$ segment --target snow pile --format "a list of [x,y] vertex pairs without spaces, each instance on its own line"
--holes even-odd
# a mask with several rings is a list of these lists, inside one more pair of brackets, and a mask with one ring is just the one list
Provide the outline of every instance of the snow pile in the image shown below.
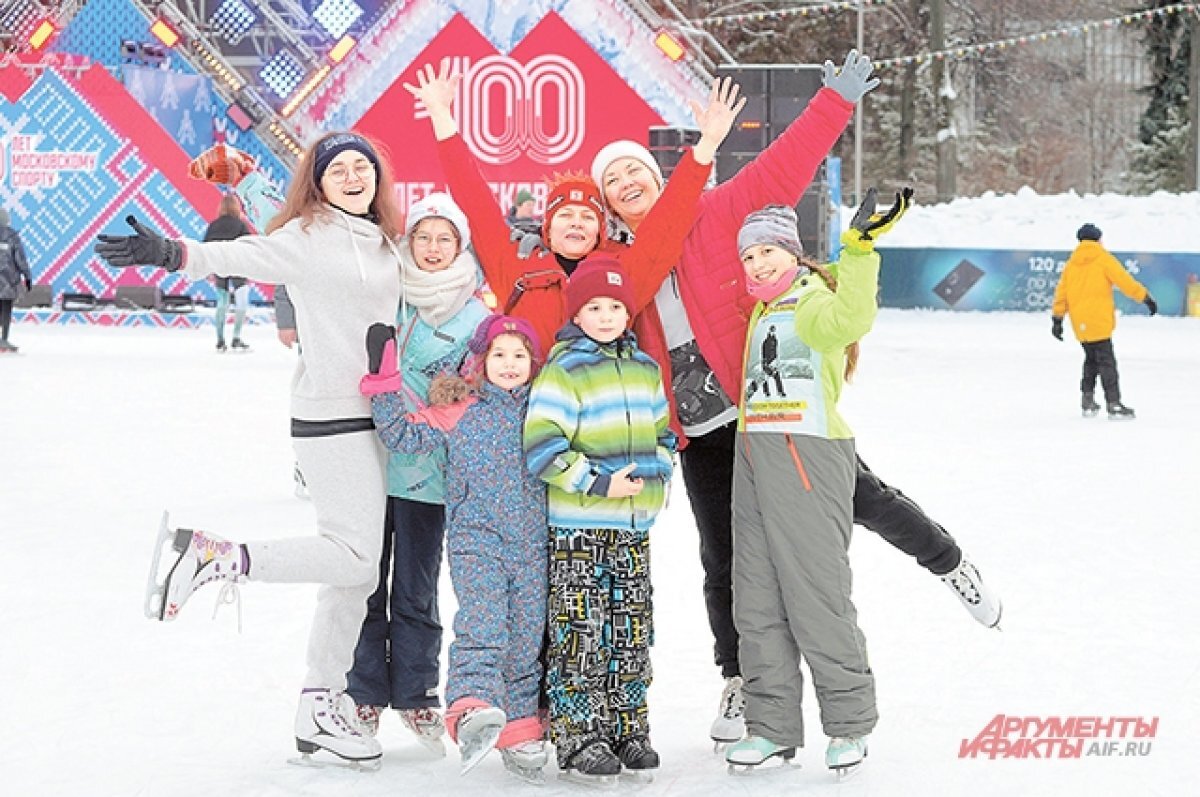
[[[923,204],[920,195],[904,220],[887,235],[885,246],[914,248],[1035,249],[1069,250],[1076,244],[1075,231],[1085,222],[1095,223],[1104,232],[1103,242],[1109,250],[1145,252],[1200,252],[1200,232],[1195,225],[1200,218],[1200,192],[1177,194],[1157,192],[1149,196],[1133,197],[1109,193],[1099,195],[1070,193],[1044,196],[1027,187],[1012,194],[987,193],[977,198],[960,198],[944,204]],[[844,208],[841,222],[847,225],[855,209]],[[880,206],[890,205],[890,192],[881,190]]]

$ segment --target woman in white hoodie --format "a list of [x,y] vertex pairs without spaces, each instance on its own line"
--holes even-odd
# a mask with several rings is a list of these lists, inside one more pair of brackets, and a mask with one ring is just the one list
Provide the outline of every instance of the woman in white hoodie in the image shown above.
[[[101,236],[95,251],[112,266],[155,265],[200,280],[212,274],[286,284],[296,311],[298,334],[304,345],[291,385],[292,434],[297,460],[305,475],[317,518],[318,534],[238,544],[204,531],[163,527],[156,547],[146,608],[150,617],[172,621],[196,588],[214,581],[314,582],[322,583],[307,652],[307,670],[295,723],[296,746],[304,755],[322,748],[346,760],[378,763],[382,753],[379,741],[359,730],[352,699],[343,694],[367,604],[378,578],[385,510],[385,452],[374,431],[370,404],[359,391],[359,381],[368,368],[364,334],[373,323],[393,323],[401,297],[400,253],[395,242],[401,235],[391,169],[374,144],[356,133],[325,134],[306,151],[278,214],[267,224],[268,235],[245,236],[233,241],[204,243],[166,239],[129,217],[135,236]],[[158,581],[159,559],[168,539],[178,555],[165,578]]]

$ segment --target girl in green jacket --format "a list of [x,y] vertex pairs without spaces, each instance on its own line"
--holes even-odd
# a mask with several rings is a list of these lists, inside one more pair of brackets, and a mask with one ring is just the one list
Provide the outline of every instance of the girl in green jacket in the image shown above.
[[755,766],[772,757],[790,759],[804,742],[801,655],[808,661],[828,742],[826,765],[840,772],[860,764],[866,754],[866,738],[877,722],[874,680],[850,595],[851,581],[848,553],[852,525],[856,464],[853,434],[836,409],[842,386],[855,364],[858,340],[869,331],[875,318],[879,259],[871,236],[890,227],[906,207],[909,191],[885,217],[873,216],[874,195],[872,191],[844,237],[836,285],[828,271],[802,258],[795,211],[786,206],[770,206],[748,215],[737,238],[749,293],[759,299],[752,316],[745,350],[733,489],[734,539],[733,564],[734,617],[740,636],[739,657],[743,673],[747,737],[726,750],[730,766]]

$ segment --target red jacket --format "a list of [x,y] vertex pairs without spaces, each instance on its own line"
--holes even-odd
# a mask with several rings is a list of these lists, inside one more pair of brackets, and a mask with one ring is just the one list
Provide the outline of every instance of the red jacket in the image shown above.
[[[794,122],[764,151],[729,180],[701,195],[696,220],[683,243],[683,253],[676,269],[681,297],[700,350],[728,396],[735,400],[741,393],[742,356],[750,316],[757,301],[745,293],[743,268],[736,238],[747,214],[769,204],[796,205],[811,182],[820,163],[830,151],[850,119],[855,107],[830,88],[822,88]],[[656,326],[658,335],[638,333],[643,348],[659,362],[665,385],[670,385],[670,365],[656,308],[652,304],[638,321],[642,327]],[[637,230],[636,241],[640,242],[647,233],[648,220]],[[661,342],[657,351],[650,346],[654,339]]]
[[[556,333],[565,323],[565,287],[567,275],[551,251],[540,249],[523,260],[518,254],[518,244],[510,239],[510,230],[496,199],[461,137],[457,135],[438,143],[439,157],[452,195],[469,219],[472,241],[486,278],[502,309],[507,308],[520,280],[526,288],[506,312],[528,320],[537,332],[544,354],[553,345]],[[696,219],[696,203],[712,169],[697,163],[689,150],[679,164],[663,194],[639,230],[638,240],[629,248],[608,241],[605,245],[617,254],[633,280],[636,306],[628,309],[635,318],[645,314],[640,311],[652,304],[655,293],[682,255],[684,239]],[[665,352],[665,338],[655,312],[651,321],[635,321],[634,330],[642,346],[662,364],[659,351]],[[601,236],[605,227],[601,219]]]

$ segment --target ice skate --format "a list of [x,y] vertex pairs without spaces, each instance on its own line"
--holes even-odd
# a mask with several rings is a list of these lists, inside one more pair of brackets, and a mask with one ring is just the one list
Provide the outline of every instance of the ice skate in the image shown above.
[[726,678],[726,683],[721,696],[718,713],[710,728],[710,736],[714,743],[714,752],[719,752],[722,746],[736,742],[745,737],[745,725],[744,714],[745,702],[742,690],[744,680],[739,676]]
[[[364,734],[360,728],[353,699],[343,692],[337,692],[324,688],[311,688],[302,690],[295,722],[296,746],[301,755],[299,759],[291,759],[291,763],[306,766],[326,766],[332,764],[370,771],[378,770],[382,761],[382,748],[377,740]],[[313,758],[322,751],[332,754],[333,760],[326,757]]]
[[[206,532],[187,529],[172,530],[169,525],[169,514],[163,511],[148,580],[144,607],[147,618],[165,621],[174,620],[186,601],[200,586],[215,581],[228,581],[235,585],[244,581],[247,562],[242,546]],[[160,580],[160,563],[167,541],[178,555],[166,576]]]
[[5,339],[0,339],[0,354],[15,354],[19,353],[19,347]]
[[481,762],[494,747],[507,721],[504,711],[494,706],[466,709],[457,725],[457,740],[460,748],[461,762],[460,775],[465,775]]
[[225,353],[228,349],[226,343],[222,340],[218,340],[216,344],[216,349],[217,353]]
[[230,346],[231,350],[235,353],[247,353],[251,351],[251,348],[243,341],[239,338],[234,337],[232,340]]
[[975,619],[987,628],[998,628],[1002,612],[1002,604],[995,592],[985,583],[975,566],[968,561],[964,554],[957,568],[939,578],[952,590]]
[[660,764],[660,758],[658,754],[651,746],[649,740],[646,736],[640,735],[630,737],[617,743],[614,750],[623,766],[622,777],[636,782],[647,783],[653,781],[655,772]]
[[1084,394],[1082,398],[1082,416],[1085,418],[1095,417],[1100,411],[1100,405],[1095,400],[1093,394]]
[[383,709],[382,707],[370,705],[356,705],[356,715],[360,729],[366,736],[375,737],[378,735],[378,730]]
[[441,757],[447,755],[444,742],[445,728],[441,714],[434,708],[424,707],[413,709],[397,709],[403,723],[416,737],[423,747]]
[[1131,420],[1136,417],[1133,409],[1124,405],[1119,401],[1113,401],[1107,403],[1106,409],[1109,420]]
[[728,766],[728,771],[732,774],[749,772],[769,760],[778,759],[785,765],[795,757],[796,748],[781,746],[763,737],[752,735],[726,748],[725,756]]
[[597,741],[589,744],[574,753],[566,763],[559,775],[559,779],[597,788],[615,788],[618,783],[618,777],[621,771],[621,763],[605,741]]
[[866,737],[835,737],[830,739],[825,756],[826,766],[840,778],[844,777],[860,765],[867,755]]
[[505,769],[518,778],[528,783],[542,786],[545,782],[544,768],[549,761],[549,757],[544,740],[530,740],[512,746],[500,749]]

